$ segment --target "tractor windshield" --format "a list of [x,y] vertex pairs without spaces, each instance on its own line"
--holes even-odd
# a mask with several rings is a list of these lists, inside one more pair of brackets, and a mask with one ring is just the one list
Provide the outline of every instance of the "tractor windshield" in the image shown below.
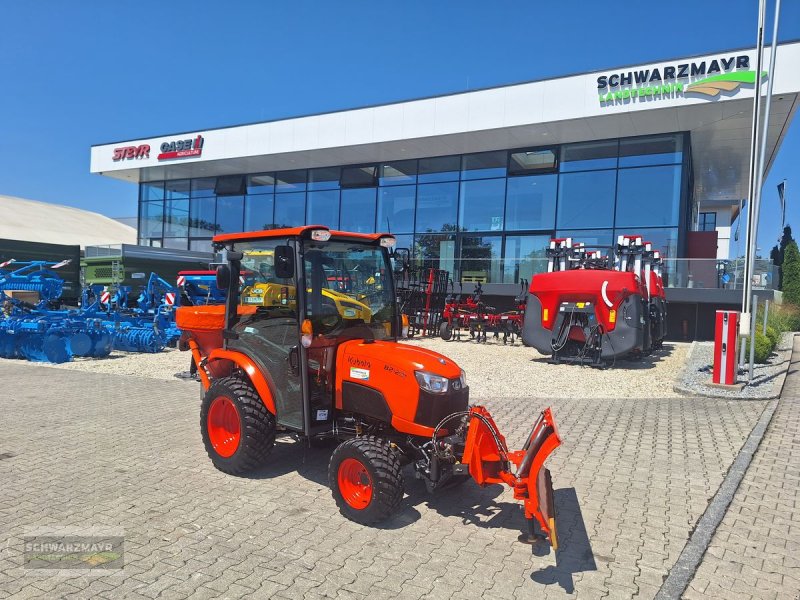
[[369,245],[335,241],[325,242],[307,242],[304,247],[304,266],[306,298],[306,318],[310,319],[315,333],[327,334],[340,332],[351,327],[369,327],[376,340],[394,336],[395,318],[395,301],[391,270],[388,263],[388,256],[384,248]]

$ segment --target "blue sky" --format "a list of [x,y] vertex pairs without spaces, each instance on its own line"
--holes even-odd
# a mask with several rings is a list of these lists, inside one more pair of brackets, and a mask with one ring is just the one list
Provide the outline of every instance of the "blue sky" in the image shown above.
[[[0,9],[0,193],[76,206],[114,216],[135,216],[137,187],[89,173],[89,149],[92,144],[347,108],[754,45],[757,0],[646,2],[501,2],[408,0],[403,2],[364,1],[164,1],[109,2],[100,0],[16,2],[5,1]],[[800,231],[800,179],[790,177],[800,164],[800,125],[793,123],[765,186],[759,245],[767,252],[780,230],[775,185],[786,177],[790,203],[786,218]],[[800,38],[800,2],[784,1],[780,40]]]

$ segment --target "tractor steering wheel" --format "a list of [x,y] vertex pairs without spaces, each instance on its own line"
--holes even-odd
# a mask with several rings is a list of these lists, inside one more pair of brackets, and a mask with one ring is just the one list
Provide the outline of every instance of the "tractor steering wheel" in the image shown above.
[[330,298],[323,296],[321,306],[321,311],[317,318],[325,333],[328,333],[337,329],[343,324],[343,319],[338,310],[334,301]]

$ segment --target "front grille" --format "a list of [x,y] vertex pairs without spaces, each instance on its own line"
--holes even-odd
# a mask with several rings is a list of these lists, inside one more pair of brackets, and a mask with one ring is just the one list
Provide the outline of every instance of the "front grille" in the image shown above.
[[466,411],[468,407],[469,397],[469,386],[454,391],[451,380],[450,390],[445,394],[433,394],[424,390],[420,390],[418,405],[415,417],[415,422],[420,425],[430,427],[435,427],[444,417],[457,412]]

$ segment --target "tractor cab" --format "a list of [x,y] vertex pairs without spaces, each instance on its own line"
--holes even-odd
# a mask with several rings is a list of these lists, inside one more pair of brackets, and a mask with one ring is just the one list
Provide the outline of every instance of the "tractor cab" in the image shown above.
[[359,523],[375,523],[395,513],[403,496],[403,465],[413,465],[414,474],[431,491],[472,478],[480,484],[506,483],[524,503],[526,519],[538,522],[543,533],[556,545],[552,489],[544,460],[560,443],[549,408],[541,414],[523,450],[511,453],[485,407],[470,407],[465,374],[452,359],[421,347],[397,343],[407,330],[407,319],[398,312],[392,269],[408,262],[402,255],[389,256],[396,240],[389,234],[364,234],[333,231],[320,226],[218,235],[212,240],[223,261],[216,270],[217,287],[225,291],[225,305],[180,306],[175,320],[183,332],[180,349],[191,350],[202,385],[201,432],[206,450],[215,466],[226,473],[243,474],[264,464],[277,435],[290,435],[310,444],[326,441],[338,442],[329,466],[329,479],[335,501],[344,515]]

